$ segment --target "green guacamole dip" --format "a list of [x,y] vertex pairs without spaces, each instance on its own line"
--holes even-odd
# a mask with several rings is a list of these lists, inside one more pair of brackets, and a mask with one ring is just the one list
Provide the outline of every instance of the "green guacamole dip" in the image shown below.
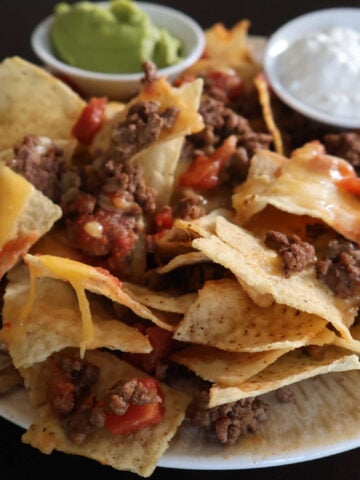
[[146,60],[152,60],[159,69],[176,63],[180,60],[181,45],[179,40],[171,36],[167,30],[155,26],[146,13],[142,10],[131,0],[112,0],[107,9],[86,1],[79,2],[72,5],[65,3],[59,3],[55,9],[55,18],[50,31],[50,39],[55,55],[62,61],[72,66],[96,72],[109,73],[132,73],[141,72],[141,64]]

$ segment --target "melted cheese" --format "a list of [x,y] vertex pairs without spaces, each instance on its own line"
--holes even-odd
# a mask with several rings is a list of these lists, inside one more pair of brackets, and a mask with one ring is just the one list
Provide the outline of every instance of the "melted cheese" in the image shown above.
[[297,215],[306,215],[322,220],[349,240],[360,243],[360,198],[339,187],[338,181],[351,175],[355,175],[349,163],[342,159],[325,154],[323,146],[319,142],[313,141],[294,151],[289,161],[280,166],[276,176],[261,191],[255,179],[250,179],[238,188],[233,198],[233,204],[240,217],[250,219],[246,212],[254,214],[264,209],[267,205],[271,205],[283,211]]
[[35,286],[36,278],[45,275],[55,278],[67,281],[71,284],[75,291],[79,305],[81,315],[83,330],[83,338],[80,347],[81,356],[83,357],[87,346],[94,337],[95,332],[89,302],[86,296],[85,289],[86,279],[93,274],[92,267],[82,263],[65,258],[57,257],[49,255],[41,255],[41,263],[28,263],[30,274],[30,289],[29,300],[23,311],[23,321],[25,320],[32,307],[36,295]]
[[19,175],[4,165],[0,165],[0,203],[1,217],[0,240],[0,249],[3,248],[6,242],[11,239],[16,229],[16,224],[18,219],[25,207],[27,199],[32,189],[32,185]]

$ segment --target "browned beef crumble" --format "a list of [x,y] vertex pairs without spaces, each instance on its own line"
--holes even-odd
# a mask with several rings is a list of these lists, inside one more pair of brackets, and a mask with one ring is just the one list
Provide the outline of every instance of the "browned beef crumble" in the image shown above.
[[23,141],[14,147],[14,157],[8,162],[8,166],[15,172],[20,174],[31,183],[46,196],[55,202],[59,201],[60,190],[59,181],[61,173],[64,167],[64,153],[61,148],[51,141],[46,145],[40,137],[35,135],[28,135],[24,137]]
[[139,405],[144,405],[150,403],[158,403],[162,401],[155,388],[151,389],[141,383],[136,378],[126,382],[120,381],[113,385],[107,392],[104,398],[104,410],[119,415],[124,415],[130,404]]
[[235,444],[240,438],[251,433],[254,433],[259,430],[260,424],[266,421],[268,416],[268,405],[259,398],[249,398],[229,403],[213,408],[208,408],[209,395],[207,391],[202,391],[194,397],[187,410],[186,417],[192,424],[214,432],[221,443],[231,445]]
[[360,133],[352,131],[345,131],[347,132],[333,133],[329,133],[323,136],[322,141],[325,147],[328,154],[336,156],[342,158],[346,160],[354,167],[358,174],[360,173]]
[[265,240],[265,244],[270,248],[278,252],[283,264],[283,270],[285,277],[289,277],[292,272],[300,272],[309,266],[314,264],[316,259],[314,246],[307,242],[301,240],[299,236],[295,234],[289,235],[289,236],[281,232],[270,230],[266,233]]
[[201,195],[195,192],[190,189],[185,189],[182,193],[178,202],[177,203],[177,208],[175,211],[176,216],[185,220],[194,220],[206,214],[206,207],[205,209],[206,202],[205,198]]
[[326,283],[335,294],[343,298],[347,298],[360,294],[360,249],[352,242],[340,238],[329,242],[327,251],[322,251],[322,256],[316,263],[316,269],[317,277]]
[[68,438],[77,445],[82,444],[93,429],[104,428],[106,412],[123,415],[131,404],[140,405],[162,402],[161,398],[153,387],[144,385],[135,378],[128,381],[119,381],[109,388],[100,404],[93,391],[99,376],[99,370],[97,366],[86,361],[58,354],[54,363],[49,388],[49,397],[52,406],[57,414]]
[[48,391],[50,403],[59,416],[60,421],[68,438],[73,442],[79,445],[83,443],[90,431],[97,425],[103,426],[104,418],[100,420],[100,413],[97,408],[95,396],[92,391],[93,387],[98,380],[99,372],[98,367],[87,362],[66,356],[57,356],[52,369]]
[[106,153],[99,151],[94,154],[89,164],[76,170],[73,168],[64,174],[62,185],[63,191],[60,202],[63,212],[63,222],[67,230],[68,237],[74,247],[78,249],[85,255],[98,258],[103,266],[115,274],[123,278],[130,278],[131,255],[139,239],[144,235],[145,227],[145,216],[150,215],[156,210],[156,194],[155,190],[147,186],[139,168],[130,164],[128,160],[121,160],[116,151],[111,150]]
[[138,152],[144,149],[156,141],[159,137],[162,130],[171,128],[174,124],[178,115],[179,111],[176,107],[167,107],[164,111],[160,111],[160,103],[156,101],[139,101],[131,106],[124,121],[121,122],[114,127],[112,134],[113,145],[121,159],[128,159]]
[[222,143],[224,139],[233,134],[237,135],[238,139],[237,146],[237,162],[241,161],[242,168],[249,163],[250,159],[257,150],[269,148],[272,138],[269,133],[256,132],[252,129],[247,119],[237,113],[231,108],[220,101],[211,97],[204,96],[201,102],[199,110],[203,118],[206,127],[200,132],[189,137],[188,140],[193,144],[197,155],[201,150],[205,155],[209,154]]
[[155,64],[150,61],[146,61],[142,63],[142,68],[144,75],[142,79],[141,78],[141,83],[146,84],[150,84],[157,79],[157,68]]
[[281,403],[295,403],[296,401],[296,397],[294,391],[289,386],[285,386],[276,390],[275,393],[277,400]]

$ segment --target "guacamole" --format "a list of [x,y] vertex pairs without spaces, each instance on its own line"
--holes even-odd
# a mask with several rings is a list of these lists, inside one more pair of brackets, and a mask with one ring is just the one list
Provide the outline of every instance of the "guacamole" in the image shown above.
[[112,0],[106,9],[96,4],[84,1],[70,5],[66,3],[59,3],[55,9],[55,18],[50,30],[50,41],[55,54],[60,60],[72,66],[96,72],[109,73],[135,73],[141,71],[141,64],[146,60],[152,60],[159,69],[176,63],[181,59],[181,44],[179,40],[170,35],[167,30],[157,27],[151,20],[148,15],[131,0]]

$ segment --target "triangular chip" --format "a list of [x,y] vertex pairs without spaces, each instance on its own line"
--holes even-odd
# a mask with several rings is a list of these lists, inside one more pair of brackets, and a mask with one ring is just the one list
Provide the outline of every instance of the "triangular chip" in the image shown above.
[[[254,303],[236,280],[228,279],[213,281],[208,281],[198,293],[198,299],[193,303],[176,329],[174,335],[174,339],[216,347],[222,350],[237,352],[256,352],[275,349],[294,349],[311,343],[316,335],[326,330],[327,321],[315,315],[297,310],[286,305],[274,304],[267,307],[260,307]],[[329,343],[333,335],[329,332]]]
[[85,105],[84,101],[77,94],[61,81],[40,67],[17,57],[12,57],[4,60],[0,65],[0,82],[1,86],[0,97],[0,150],[10,147],[21,141],[25,135],[32,134],[49,137],[55,139],[70,139],[72,128]]
[[[101,295],[115,302],[128,308],[140,317],[151,321],[162,328],[169,330],[173,330],[174,326],[166,320],[165,315],[158,315],[147,307],[129,296],[123,289],[120,281],[106,270],[101,268],[91,266],[71,259],[47,255],[35,255],[26,254],[24,259],[30,270],[32,282],[38,277],[43,276],[62,280],[70,283],[75,290],[79,304],[83,325],[83,339],[81,347],[83,351],[89,342],[91,342],[94,336],[94,328],[88,302],[85,294],[85,290]],[[29,305],[25,308],[24,317],[27,313],[26,310],[30,308],[35,296],[35,289],[32,283],[30,289],[31,294],[29,300]]]
[[[28,269],[22,265],[8,273],[8,283],[4,298],[2,338],[8,348],[13,362],[16,368],[28,367],[47,358],[54,352],[62,350],[67,347],[78,347],[82,346],[83,336],[81,316],[76,295],[70,284],[51,278],[45,277],[36,279],[36,294],[30,310],[25,321],[19,323],[23,310],[28,302],[30,291],[30,282]],[[152,348],[148,338],[141,334],[137,328],[130,326],[115,318],[111,310],[101,303],[102,298],[95,296],[89,302],[92,318],[94,333],[88,341],[86,347],[92,349],[104,347],[121,351],[144,353],[150,352]]]
[[212,407],[244,398],[260,395],[300,381],[330,372],[336,372],[360,369],[360,362],[357,355],[351,354],[340,348],[328,346],[323,347],[322,358],[316,359],[305,353],[301,349],[287,353],[256,375],[236,387],[224,387],[219,385],[215,385],[211,388],[209,406]]
[[[313,141],[294,151],[290,159],[282,164],[266,187],[259,189],[259,181],[257,177],[251,177],[242,185],[238,187],[233,197],[233,205],[238,214],[237,222],[243,224],[248,221],[251,216],[263,210],[267,205],[271,205],[281,210],[297,215],[307,215],[321,220],[346,238],[355,242],[360,243],[360,225],[359,216],[360,202],[359,197],[350,193],[339,185],[339,181],[346,177],[356,177],[355,172],[349,163],[343,159],[325,154],[324,146],[317,141]],[[269,160],[273,159],[273,154],[269,153]]]
[[193,240],[193,246],[201,251],[214,261],[230,269],[239,280],[246,291],[256,303],[263,305],[269,305],[274,301],[282,305],[287,305],[297,310],[316,315],[331,323],[336,330],[345,338],[351,339],[349,328],[354,321],[357,310],[356,299],[343,299],[334,295],[327,286],[317,279],[313,271],[306,270],[292,275],[288,278],[284,277],[278,256],[274,251],[268,248],[257,238],[249,232],[219,216],[216,228],[217,236],[213,235],[209,238],[201,238]]
[[140,102],[148,102],[153,101],[159,103],[159,112],[163,112],[168,108],[176,108],[178,112],[176,119],[171,128],[164,128],[155,142],[146,149],[137,153],[132,157],[132,161],[145,167],[146,157],[145,150],[151,147],[176,138],[183,138],[187,135],[198,132],[204,128],[202,117],[198,112],[198,110],[203,86],[203,82],[200,78],[179,88],[174,87],[167,81],[165,77],[160,77],[147,84],[145,84],[137,96],[127,103],[124,109],[111,117],[107,123],[106,121],[95,137],[91,145],[91,150],[95,151],[100,148],[106,150],[111,145],[111,135],[103,135],[102,130],[110,132],[115,125],[125,120],[129,110],[134,105]]
[[239,353],[227,352],[210,347],[198,346],[191,346],[176,352],[171,355],[171,360],[185,366],[203,379],[215,383],[226,385],[238,385],[249,378],[255,375],[287,352],[287,349],[280,349],[263,352],[248,353],[244,352]]
[[187,312],[190,307],[195,300],[197,295],[193,293],[190,293],[177,296],[173,296],[166,292],[154,291],[143,286],[134,284],[127,282],[123,282],[123,290],[127,293],[134,299],[135,299],[144,305],[153,309],[167,312],[183,314]]
[[32,186],[33,185],[20,175],[16,173],[6,166],[0,164],[0,207],[1,217],[0,240],[0,278],[12,267],[16,264],[23,254],[27,252],[34,243],[51,228],[56,221],[61,217],[62,213],[61,208]]
[[[163,420],[159,424],[147,427],[129,435],[112,435],[104,429],[99,429],[86,439],[82,445],[76,445],[66,437],[59,420],[49,406],[45,406],[42,412],[22,437],[23,442],[37,448],[44,453],[49,454],[54,450],[89,458],[119,470],[125,470],[133,472],[143,477],[148,477],[153,473],[159,459],[167,449],[172,438],[185,417],[185,413],[189,400],[188,396],[163,384],[161,386],[164,394],[165,414]],[[144,373],[119,359],[115,356],[103,351],[87,351],[85,359],[99,367],[101,373],[96,388],[96,394],[101,398],[107,389],[120,379],[125,381],[135,377],[143,377]]]

